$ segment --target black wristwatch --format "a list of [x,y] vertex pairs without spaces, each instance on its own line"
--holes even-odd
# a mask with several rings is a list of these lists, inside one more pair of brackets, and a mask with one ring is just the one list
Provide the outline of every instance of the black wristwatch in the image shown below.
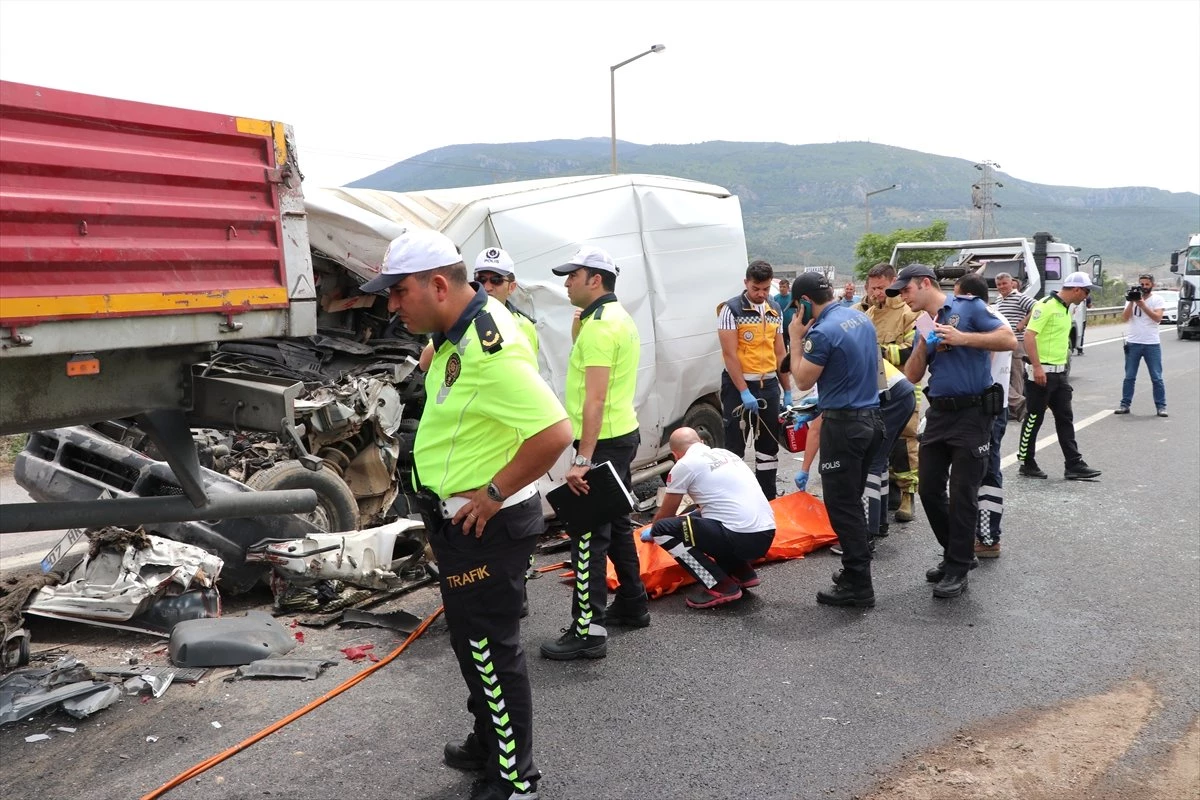
[[487,489],[487,496],[492,500],[496,502],[502,502],[507,498],[494,482],[489,482]]

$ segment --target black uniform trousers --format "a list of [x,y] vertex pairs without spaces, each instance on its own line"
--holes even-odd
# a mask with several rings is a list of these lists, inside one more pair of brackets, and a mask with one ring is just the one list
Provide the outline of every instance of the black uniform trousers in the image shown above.
[[656,543],[674,557],[677,562],[703,585],[710,589],[733,574],[749,570],[753,561],[766,555],[774,539],[775,529],[746,533],[731,531],[721,522],[704,518],[698,511],[685,515],[661,519],[652,525],[652,535]]
[[[607,595],[607,558],[612,560],[619,582],[617,593],[626,598],[640,598],[646,591],[640,575],[640,564],[632,534],[633,526],[631,515],[627,513],[605,523],[592,525],[586,531],[580,523],[567,526],[572,542],[572,562],[575,573],[572,607],[575,634],[579,636],[604,635]],[[595,464],[611,461],[617,475],[627,488],[631,487],[631,464],[640,441],[640,433],[636,430],[623,436],[598,440],[591,459]]]
[[447,520],[434,520],[429,540],[439,567],[441,591],[451,644],[469,691],[467,708],[474,718],[474,733],[488,753],[485,770],[489,780],[513,786],[513,792],[530,793],[540,776],[532,757],[532,701],[525,654],[519,639],[525,572],[539,535],[546,530],[539,496],[500,510],[488,522],[480,539]]
[[871,587],[871,556],[866,516],[863,502],[870,468],[884,439],[884,425],[878,408],[857,410],[837,409],[822,409],[823,422],[820,434],[819,468],[822,479],[825,507],[843,552],[842,559],[843,569],[841,581],[846,586]]
[[1053,413],[1058,441],[1067,467],[1083,462],[1083,458],[1078,449],[1073,421],[1072,397],[1073,390],[1064,373],[1046,373],[1047,383],[1042,387],[1028,377],[1025,383],[1026,415],[1022,425],[1017,458],[1023,463],[1035,463],[1036,439],[1047,410]]
[[[777,481],[779,442],[782,434],[779,421],[781,397],[780,383],[776,377],[760,381],[747,381],[747,388],[755,397],[764,401],[766,407],[750,418],[752,427],[756,434],[754,438],[755,456],[755,476],[767,499],[772,501],[777,495]],[[724,417],[725,449],[740,457],[744,457],[746,443],[741,429],[743,402],[727,371],[723,371],[721,378],[721,399]]]
[[995,416],[982,413],[978,405],[957,410],[941,410],[931,407],[926,414],[926,425],[919,450],[919,494],[930,526],[944,554],[944,570],[947,575],[965,575],[974,557],[975,534],[978,526],[978,496],[989,462],[991,433]]
[[868,505],[868,531],[870,536],[877,536],[886,526],[888,500],[890,492],[888,463],[901,434],[911,419],[916,403],[915,393],[906,381],[903,387],[880,393],[880,415],[884,425],[885,434],[882,442],[870,464],[866,494]]

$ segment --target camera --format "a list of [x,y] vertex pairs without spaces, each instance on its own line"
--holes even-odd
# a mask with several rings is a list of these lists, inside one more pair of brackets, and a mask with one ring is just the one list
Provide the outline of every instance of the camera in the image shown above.
[[1135,302],[1149,295],[1150,290],[1144,289],[1139,285],[1134,285],[1129,288],[1125,298],[1127,302]]

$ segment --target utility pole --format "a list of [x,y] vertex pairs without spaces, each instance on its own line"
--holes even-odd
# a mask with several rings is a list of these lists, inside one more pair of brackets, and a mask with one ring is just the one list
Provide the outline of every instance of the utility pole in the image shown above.
[[984,161],[973,166],[983,174],[978,182],[972,185],[972,206],[970,230],[970,237],[974,239],[996,238],[998,235],[994,217],[994,210],[1002,205],[994,200],[994,190],[1004,185],[993,177],[996,170],[1001,166],[993,161]]

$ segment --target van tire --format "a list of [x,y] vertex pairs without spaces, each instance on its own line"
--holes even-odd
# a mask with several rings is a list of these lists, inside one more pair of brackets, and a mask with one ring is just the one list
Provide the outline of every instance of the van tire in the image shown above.
[[314,512],[302,516],[328,532],[352,531],[358,529],[359,512],[357,502],[349,487],[333,470],[326,466],[317,471],[308,470],[299,461],[289,460],[277,464],[250,477],[245,484],[258,491],[264,491],[288,489],[311,489],[317,494],[318,504]]
[[705,444],[711,447],[718,448],[724,447],[724,420],[721,412],[708,403],[700,402],[689,408],[683,419],[683,427],[690,427],[696,430]]

